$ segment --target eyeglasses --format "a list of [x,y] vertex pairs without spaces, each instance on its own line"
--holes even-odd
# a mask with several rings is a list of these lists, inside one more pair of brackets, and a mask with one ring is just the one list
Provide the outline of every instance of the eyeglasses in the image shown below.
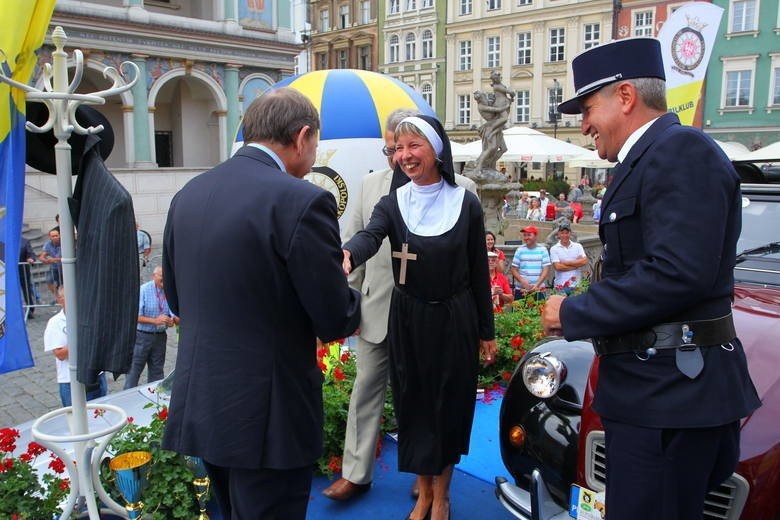
[[382,152],[385,156],[389,157],[393,156],[397,149],[385,146],[382,148]]

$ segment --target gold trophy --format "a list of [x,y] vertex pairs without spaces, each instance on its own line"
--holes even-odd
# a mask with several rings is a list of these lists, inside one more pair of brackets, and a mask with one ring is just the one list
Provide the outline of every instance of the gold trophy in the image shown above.
[[135,451],[121,454],[111,459],[109,466],[114,473],[116,486],[126,503],[125,508],[130,519],[137,519],[141,517],[143,508],[141,497],[148,483],[147,479],[152,457],[151,453],[142,451]]
[[206,510],[206,505],[210,484],[210,480],[205,467],[201,458],[192,456],[184,455],[183,458],[185,464],[193,473],[194,477],[193,484],[200,511],[198,520],[209,520],[210,518]]

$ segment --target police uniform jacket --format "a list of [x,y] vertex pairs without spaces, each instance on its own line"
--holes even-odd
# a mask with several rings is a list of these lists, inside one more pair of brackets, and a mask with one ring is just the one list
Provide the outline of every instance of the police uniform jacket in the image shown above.
[[[718,318],[730,313],[737,239],[741,229],[741,200],[739,178],[729,160],[711,139],[698,129],[681,126],[675,114],[665,114],[656,120],[630,150],[618,168],[603,200],[599,231],[604,250],[601,281],[594,283],[586,294],[565,299],[560,310],[563,332],[567,340],[620,335],[640,331],[661,323]],[[738,338],[729,344],[701,349],[705,360],[702,372],[692,380],[679,371],[675,363],[675,349],[661,350],[645,362],[633,353],[601,355],[594,408],[604,418],[649,427],[698,427],[722,425],[744,417],[760,405],[748,373],[745,356]]]

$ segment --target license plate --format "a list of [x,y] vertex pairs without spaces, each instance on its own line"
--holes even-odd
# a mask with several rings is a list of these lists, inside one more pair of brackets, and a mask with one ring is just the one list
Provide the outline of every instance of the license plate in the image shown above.
[[573,485],[571,487],[569,511],[569,516],[578,520],[603,520],[606,514],[605,507],[605,496],[604,492],[597,492],[581,486]]

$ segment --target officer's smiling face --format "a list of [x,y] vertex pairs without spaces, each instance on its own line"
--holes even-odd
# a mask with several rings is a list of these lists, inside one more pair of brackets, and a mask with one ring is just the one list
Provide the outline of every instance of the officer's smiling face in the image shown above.
[[594,140],[599,156],[610,161],[617,161],[617,156],[625,140],[621,140],[619,129],[623,115],[621,109],[621,104],[615,88],[618,84],[613,84],[605,87],[584,98],[581,102],[582,121],[581,126],[582,134],[591,136]]

